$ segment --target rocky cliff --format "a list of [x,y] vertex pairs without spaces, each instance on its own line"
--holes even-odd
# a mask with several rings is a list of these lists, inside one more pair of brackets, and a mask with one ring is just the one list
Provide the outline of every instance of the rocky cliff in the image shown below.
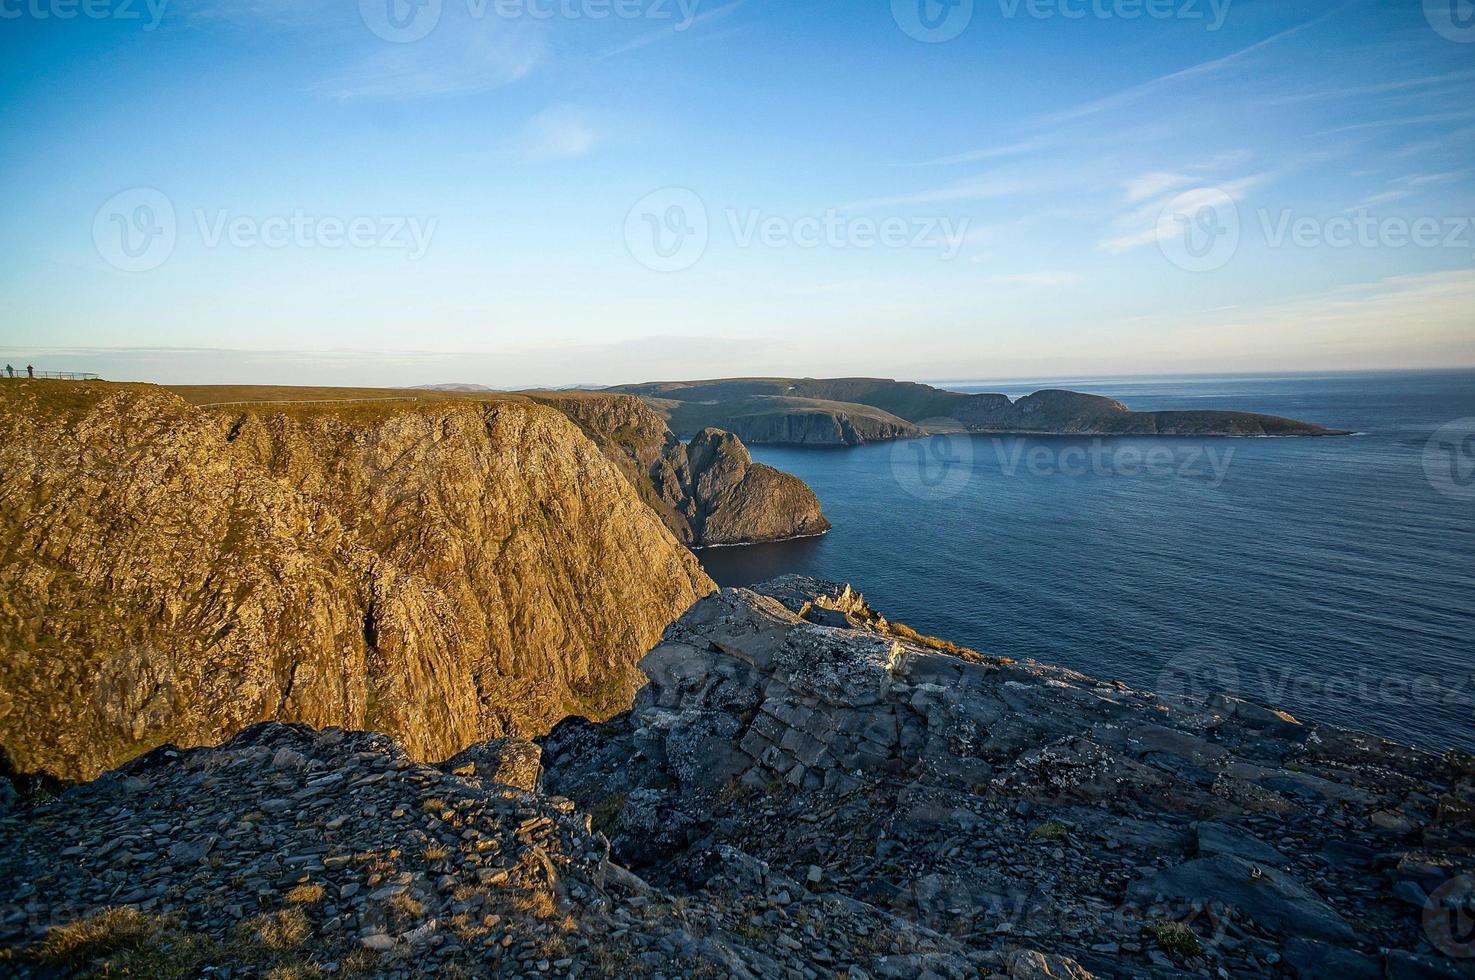
[[669,470],[672,480],[665,484],[671,496],[683,499],[681,512],[690,523],[695,540],[703,545],[739,544],[821,534],[830,529],[815,495],[800,479],[754,461],[736,434],[709,428],[698,434],[685,448],[684,465],[679,463]]
[[576,421],[626,475],[642,496],[680,540],[694,547],[762,542],[819,534],[830,529],[814,492],[800,479],[754,461],[738,436],[719,429],[705,429],[684,446],[663,419],[640,399],[631,395],[578,393],[537,393],[533,397],[560,410]]
[[1295,718],[1220,691],[1157,695],[1045,665],[977,654],[889,622],[849,588],[789,577],[756,590],[726,590],[697,602],[640,663],[649,680],[630,712],[603,723],[567,720],[538,745],[511,737],[477,747],[438,767],[420,764],[383,736],[263,725],[216,749],[158,750],[101,779],[39,804],[0,800],[0,969],[22,974],[304,976],[338,972],[374,976],[463,975],[964,978],[1456,978],[1475,977],[1475,758],[1424,751]]
[[783,404],[761,403],[727,407],[718,415],[720,427],[734,431],[754,444],[773,444],[827,447],[860,445],[865,443],[919,437],[923,431],[909,422],[865,406],[840,404],[789,404],[785,399]]
[[1270,415],[1233,411],[1170,411],[1138,412],[1111,398],[1050,388],[1014,400],[1002,394],[957,392],[909,382],[864,378],[821,379],[748,378],[691,382],[663,382],[624,386],[617,390],[644,397],[680,431],[695,431],[709,424],[733,431],[749,442],[806,445],[853,445],[861,442],[914,437],[924,428],[1000,433],[1208,436],[1308,436],[1347,434],[1323,426]]
[[[629,714],[602,725],[565,721],[544,743],[544,788],[606,815],[615,857],[651,880],[686,889],[741,863],[757,889],[805,888],[879,908],[958,943],[911,967],[947,977],[991,972],[1033,977],[1474,977],[1475,759],[1459,752],[1441,755],[1298,719],[1218,691],[1159,696],[1061,669],[957,650],[885,621],[848,588],[789,578],[754,591],[725,590],[696,604],[641,663],[650,680]],[[790,969],[876,966],[833,930],[794,932]]]
[[372,729],[391,734],[417,759],[440,759],[490,736],[537,733],[570,712],[606,715],[626,705],[639,680],[633,662],[712,582],[599,449],[559,411],[522,400],[396,402],[197,409],[153,386],[14,382],[0,387],[0,742],[12,770],[87,778],[161,743],[212,744],[263,718]]

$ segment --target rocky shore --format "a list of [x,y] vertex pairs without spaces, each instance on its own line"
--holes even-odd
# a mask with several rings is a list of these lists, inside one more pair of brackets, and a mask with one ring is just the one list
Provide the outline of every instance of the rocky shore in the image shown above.
[[1224,693],[1170,699],[1041,664],[980,655],[889,622],[849,588],[789,577],[755,590],[725,590],[699,601],[640,663],[648,679],[630,711],[602,724],[569,719],[537,743],[511,737],[475,747],[437,766],[415,761],[386,736],[270,724],[250,729],[218,748],[154,751],[117,771],[49,798],[6,801],[0,821],[0,968],[19,975],[408,976],[412,975],[838,977],[1475,977],[1475,762],[1302,721]]
[[691,547],[755,543],[822,534],[830,528],[815,494],[801,479],[754,461],[739,436],[719,428],[705,428],[683,445],[658,414],[633,395],[579,392],[535,393],[533,397],[560,410],[580,425],[622,471],[678,539]]
[[998,393],[963,393],[911,382],[866,378],[744,378],[703,381],[650,383],[624,386],[614,390],[640,396],[678,431],[691,432],[711,425],[735,433],[750,444],[829,446],[912,438],[933,431],[1009,434],[1046,434],[1219,437],[1347,435],[1344,431],[1287,418],[1249,412],[1216,410],[1136,411],[1112,398],[1067,390],[1047,389],[1014,399]]

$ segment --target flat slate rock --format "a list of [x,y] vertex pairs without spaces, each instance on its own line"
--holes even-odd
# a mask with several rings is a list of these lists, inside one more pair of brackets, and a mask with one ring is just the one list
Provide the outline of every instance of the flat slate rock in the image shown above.
[[1226,853],[1181,864],[1134,883],[1130,889],[1131,895],[1139,900],[1152,901],[1158,896],[1201,902],[1216,902],[1232,905],[1258,922],[1273,928],[1311,937],[1346,942],[1355,938],[1352,929],[1340,915],[1306,886],[1286,872],[1261,866]]

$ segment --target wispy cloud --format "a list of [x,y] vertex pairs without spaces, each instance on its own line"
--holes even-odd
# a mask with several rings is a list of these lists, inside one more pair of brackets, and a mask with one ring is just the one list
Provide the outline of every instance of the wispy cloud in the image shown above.
[[1128,203],[1136,205],[1119,216],[1115,223],[1118,233],[1099,242],[1097,249],[1112,254],[1119,254],[1158,241],[1163,210],[1175,199],[1181,209],[1190,211],[1200,207],[1214,207],[1223,201],[1221,195],[1226,195],[1237,204],[1251,190],[1272,180],[1274,174],[1262,173],[1214,183],[1205,182],[1178,195],[1170,193],[1177,187],[1159,186],[1160,193],[1148,198],[1133,198],[1129,189]]
[[320,93],[342,100],[367,99],[411,100],[421,98],[473,94],[506,85],[526,77],[543,58],[547,48],[540,29],[520,22],[479,20],[459,30],[445,24],[423,40],[407,45],[378,44],[368,56],[319,88]]
[[1475,79],[1475,71],[1447,73],[1370,85],[1361,85],[1286,94],[1268,100],[1268,104],[1286,105],[1327,100],[1364,97],[1403,92]]
[[1388,189],[1365,198],[1351,210],[1392,203],[1410,198],[1425,188],[1443,185],[1459,181],[1465,174],[1458,172],[1407,175],[1394,180]]
[[572,158],[588,155],[602,139],[602,134],[594,125],[588,112],[576,106],[562,105],[548,108],[532,117],[513,141],[512,152],[518,156],[530,159]]
[[1185,174],[1159,171],[1144,174],[1129,181],[1127,188],[1127,201],[1134,203],[1151,198],[1158,197],[1163,194],[1195,183],[1196,178]]
[[1450,122],[1463,122],[1475,119],[1475,110],[1460,111],[1397,117],[1380,120],[1366,121],[1325,130],[1321,135],[1331,135],[1368,130]]
[[1085,280],[1080,273],[1072,271],[1041,271],[1037,272],[998,275],[990,277],[990,281],[1001,283],[1035,287],[1063,287],[1077,285]]
[[923,191],[851,202],[841,206],[843,210],[855,210],[955,202],[987,200],[1040,190],[1044,185],[1040,178],[1027,175],[1010,173],[990,173]]
[[1212,76],[1247,59],[1256,53],[1302,32],[1326,19],[1328,14],[1278,33],[1227,55],[1161,76],[1118,93],[1052,115],[1048,121],[1056,123],[1070,121],[1116,109],[1157,94],[1162,90],[1187,80]]
[[675,23],[656,31],[635,38],[625,43],[609,49],[596,56],[595,61],[602,61],[671,39],[685,33],[694,28],[726,18],[742,7],[747,0],[738,0],[699,14],[695,14],[696,0],[687,0],[687,2],[673,4],[672,8],[678,12]]
[[1475,272],[1467,269],[1426,274],[1388,277],[1273,303],[1207,312],[1196,317],[1178,314],[1163,325],[1190,358],[1218,357],[1232,367],[1265,357],[1264,351],[1274,350],[1283,363],[1331,368],[1369,363],[1371,359],[1383,354],[1389,367],[1475,364],[1475,340],[1469,332],[1469,311],[1475,307]]
[[1043,140],[1033,140],[998,146],[986,147],[921,162],[918,166],[946,166],[1026,154],[1043,148],[1048,144]]

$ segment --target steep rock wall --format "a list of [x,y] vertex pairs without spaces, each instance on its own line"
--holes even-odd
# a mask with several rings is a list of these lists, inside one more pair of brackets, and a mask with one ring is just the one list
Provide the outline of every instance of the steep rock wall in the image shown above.
[[717,429],[705,429],[684,446],[657,413],[636,395],[572,392],[535,396],[575,420],[625,475],[678,539],[694,547],[770,541],[823,533],[830,528],[814,492],[799,478],[753,461],[751,455],[737,435]]
[[419,758],[439,759],[486,737],[542,731],[569,712],[606,715],[626,705],[640,678],[633,662],[712,583],[600,450],[561,413],[533,403],[463,401],[201,410],[151,386],[15,382],[0,389],[0,743],[13,770],[86,778],[163,742],[206,745],[264,718],[385,731]]

